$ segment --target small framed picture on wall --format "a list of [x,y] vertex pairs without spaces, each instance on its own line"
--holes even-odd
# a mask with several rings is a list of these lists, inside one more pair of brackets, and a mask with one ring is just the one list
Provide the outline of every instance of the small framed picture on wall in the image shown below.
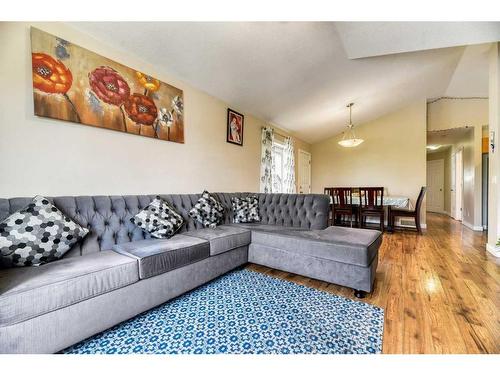
[[227,142],[243,146],[244,121],[244,115],[241,114],[233,110],[228,108],[227,115]]

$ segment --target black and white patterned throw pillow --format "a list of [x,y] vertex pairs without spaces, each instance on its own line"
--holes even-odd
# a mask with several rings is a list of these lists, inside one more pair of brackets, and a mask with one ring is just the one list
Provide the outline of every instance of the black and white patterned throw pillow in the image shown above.
[[159,197],[156,197],[151,203],[136,215],[130,219],[130,221],[141,228],[145,231],[151,234],[151,236],[158,238],[170,238],[180,229],[184,222],[183,218],[166,202]]
[[81,226],[66,216],[46,198],[37,195],[28,206],[12,214],[0,223],[0,260],[3,265],[8,267],[17,266],[36,266],[59,259],[76,243],[82,239],[89,233],[88,229]]
[[189,212],[189,216],[201,223],[205,228],[214,228],[222,222],[224,217],[224,209],[220,202],[207,191],[204,191],[201,196],[193,207]]
[[259,211],[258,200],[257,196],[249,196],[244,198],[234,197],[232,199],[232,203],[234,215],[233,220],[234,223],[245,223],[260,222],[260,216]]

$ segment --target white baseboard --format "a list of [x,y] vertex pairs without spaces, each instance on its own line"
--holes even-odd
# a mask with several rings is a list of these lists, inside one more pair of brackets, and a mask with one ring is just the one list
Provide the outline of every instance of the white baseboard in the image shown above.
[[494,256],[496,257],[500,257],[500,247],[498,246],[493,245],[489,244],[486,244],[486,250]]
[[474,231],[483,231],[483,227],[481,226],[475,226],[463,220],[462,223],[464,225],[470,229]]

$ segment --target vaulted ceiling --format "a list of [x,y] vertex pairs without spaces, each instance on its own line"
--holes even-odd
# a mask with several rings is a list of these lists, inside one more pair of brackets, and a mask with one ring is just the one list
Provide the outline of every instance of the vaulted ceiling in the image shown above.
[[290,131],[304,140],[312,143],[341,132],[348,118],[346,103],[355,102],[352,119],[355,124],[372,120],[416,100],[444,96],[488,96],[488,43],[500,40],[500,22],[462,23],[300,22],[192,22],[169,22],[133,23],[92,22],[88,23],[71,23],[74,27],[130,53],[138,55],[144,60],[204,91],[227,102],[236,109],[250,113]]

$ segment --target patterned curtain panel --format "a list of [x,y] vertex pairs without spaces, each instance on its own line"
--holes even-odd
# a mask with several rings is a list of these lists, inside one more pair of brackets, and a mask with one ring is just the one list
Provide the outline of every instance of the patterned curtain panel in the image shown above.
[[261,147],[261,162],[260,185],[260,192],[265,193],[271,193],[273,184],[273,173],[272,148],[274,140],[274,133],[273,129],[269,127],[262,128]]
[[296,193],[295,174],[294,146],[294,143],[290,136],[285,139],[284,155],[283,158],[283,193]]

